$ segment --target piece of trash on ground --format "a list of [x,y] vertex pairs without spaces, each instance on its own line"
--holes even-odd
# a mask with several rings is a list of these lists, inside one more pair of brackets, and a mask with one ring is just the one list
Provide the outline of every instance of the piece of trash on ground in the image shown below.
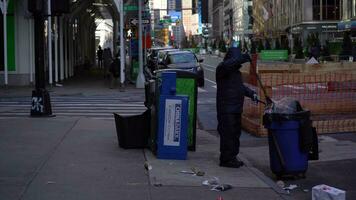
[[204,176],[205,174],[205,172],[198,169],[199,168],[192,167],[191,170],[196,174],[194,175],[200,176]]
[[204,176],[205,174],[205,172],[203,171],[198,170],[198,169],[193,167],[192,169],[191,167],[191,171],[184,170],[180,171],[180,173],[187,174],[188,174],[199,176]]
[[281,180],[279,180],[275,183],[281,188],[284,188],[285,187],[285,183]]
[[48,181],[47,184],[55,184],[57,182],[52,181]]
[[228,184],[220,184],[222,185],[217,185],[212,188],[211,190],[214,191],[224,191],[228,190],[232,188],[232,186]]
[[209,186],[214,186],[219,185],[219,179],[217,177],[213,177],[213,178],[206,180],[205,179],[202,183],[202,185]]
[[287,187],[282,188],[285,190],[292,190],[298,187],[297,185],[293,184],[292,184]]
[[162,183],[154,183],[155,188],[156,187],[160,187],[163,186]]
[[181,172],[179,173],[188,174],[194,175],[195,173],[191,171],[181,170],[183,171],[179,171]]
[[309,189],[303,189],[303,192],[308,193],[309,191]]
[[324,199],[331,200],[345,200],[346,198],[346,192],[343,190],[333,187],[323,184],[315,186],[312,189],[312,200],[326,200]]
[[152,166],[147,162],[145,162],[144,165],[145,169],[148,170],[152,170]]

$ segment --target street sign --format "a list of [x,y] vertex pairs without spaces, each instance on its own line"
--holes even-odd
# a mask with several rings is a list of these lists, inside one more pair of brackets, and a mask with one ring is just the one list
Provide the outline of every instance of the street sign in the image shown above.
[[[130,19],[130,24],[135,25],[137,25],[139,22],[140,21],[136,18],[132,18],[134,19]],[[142,19],[142,24],[149,24],[150,22],[150,20],[148,19]]]
[[134,5],[124,5],[124,11],[138,11],[138,6]]

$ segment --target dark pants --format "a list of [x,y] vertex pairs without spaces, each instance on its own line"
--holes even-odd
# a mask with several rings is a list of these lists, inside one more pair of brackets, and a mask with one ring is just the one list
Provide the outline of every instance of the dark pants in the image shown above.
[[218,131],[220,135],[220,162],[225,162],[230,161],[236,158],[236,157],[239,152],[240,141],[239,140],[241,133],[241,113],[236,113],[234,114],[219,114],[218,117]]

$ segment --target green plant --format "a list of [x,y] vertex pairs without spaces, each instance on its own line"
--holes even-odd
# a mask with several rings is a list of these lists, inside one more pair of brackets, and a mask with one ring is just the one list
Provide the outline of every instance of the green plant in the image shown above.
[[259,40],[257,49],[259,53],[260,52],[263,50],[264,50],[264,46],[262,40]]
[[219,51],[224,53],[227,52],[226,45],[225,41],[222,39],[221,41],[220,39],[219,46]]
[[277,50],[281,49],[281,45],[280,44],[279,39],[277,39],[275,45],[275,49]]
[[217,49],[216,41],[215,39],[212,43],[212,49],[215,50]]
[[294,58],[299,59],[303,59],[304,57],[303,48],[301,44],[301,40],[297,37],[295,37],[294,40],[294,48],[293,53],[296,54],[296,57]]
[[342,50],[340,56],[342,56],[344,60],[345,58],[346,60],[346,56],[348,60],[348,56],[352,55],[352,44],[353,46],[352,41],[350,35],[350,33],[349,32],[345,32],[344,34],[342,46]]

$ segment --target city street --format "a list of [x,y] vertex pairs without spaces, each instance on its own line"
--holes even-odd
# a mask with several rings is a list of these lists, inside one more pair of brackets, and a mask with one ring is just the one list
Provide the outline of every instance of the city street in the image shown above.
[[[347,200],[356,199],[356,69],[356,0],[180,0],[0,0],[0,200],[247,200],[327,200],[314,196],[313,187],[324,184],[345,191]],[[216,69],[224,59],[224,63],[216,75]],[[219,112],[219,131],[218,133],[217,108]],[[241,127],[241,137],[235,137]],[[233,67],[240,67],[240,73]],[[216,76],[219,82],[218,94]],[[251,61],[242,64],[242,60]]]

